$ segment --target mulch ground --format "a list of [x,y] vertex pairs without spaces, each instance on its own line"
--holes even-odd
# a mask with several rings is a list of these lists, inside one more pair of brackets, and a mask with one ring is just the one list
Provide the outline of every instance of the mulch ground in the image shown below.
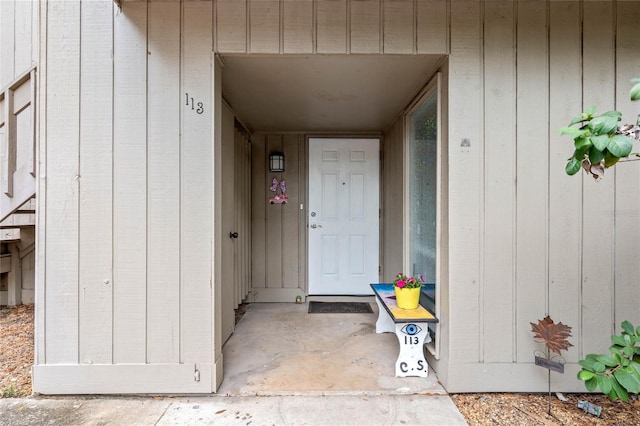
[[0,307],[0,397],[14,397],[31,395],[31,379],[30,370],[34,360],[34,330],[33,326],[34,304],[29,304],[12,308]]
[[[483,394],[474,393],[450,395],[454,402],[470,425],[595,425],[640,425],[640,401],[635,395],[628,404],[620,401],[612,402],[606,397],[596,394],[563,394],[566,401],[562,401],[553,393],[551,400],[551,415],[549,415],[549,400],[547,394],[511,394],[497,393]],[[34,359],[33,350],[34,335],[33,328],[34,305],[24,305],[10,308],[0,307],[0,397],[23,397],[31,394],[31,380],[30,369]],[[578,408],[578,400],[585,400],[603,408],[599,418],[586,413]],[[240,319],[246,310],[247,305],[240,305],[236,313],[236,321]]]

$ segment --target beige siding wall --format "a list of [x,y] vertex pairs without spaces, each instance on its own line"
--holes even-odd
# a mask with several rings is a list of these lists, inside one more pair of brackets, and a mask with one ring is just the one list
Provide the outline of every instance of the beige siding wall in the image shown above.
[[402,206],[404,205],[403,198],[402,184],[404,177],[404,137],[405,133],[404,114],[401,114],[396,120],[385,132],[382,144],[382,220],[382,231],[381,246],[383,262],[382,277],[382,282],[392,282],[395,275],[404,269],[403,250],[404,246],[403,229],[404,216]]
[[[602,110],[617,108],[630,118],[638,108],[627,100],[629,79],[640,75],[640,10],[633,1],[548,2],[404,0],[300,1],[124,2],[122,13],[110,1],[77,3],[60,0],[41,4],[41,49],[58,52],[39,68],[40,101],[48,107],[40,122],[38,212],[38,285],[36,391],[79,391],[71,381],[87,370],[69,376],[61,364],[89,366],[108,384],[110,367],[123,363],[175,363],[189,368],[160,372],[152,369],[122,370],[147,387],[136,391],[161,392],[167,381],[189,390],[182,373],[193,375],[193,363],[220,355],[221,309],[212,311],[212,280],[220,282],[221,267],[211,265],[221,246],[221,208],[210,196],[222,186],[220,147],[211,147],[212,135],[220,135],[221,112],[220,81],[211,71],[210,46],[223,53],[450,53],[444,84],[448,166],[441,175],[447,214],[442,218],[440,359],[429,359],[448,391],[546,391],[547,371],[533,365],[534,342],[528,325],[547,314],[573,327],[572,347],[567,353],[567,373],[552,376],[555,390],[583,390],[575,375],[578,360],[591,351],[606,351],[609,336],[624,318],[640,324],[638,273],[640,192],[637,187],[640,170],[635,163],[617,165],[597,184],[587,177],[564,175],[564,163],[571,152],[571,142],[556,131],[587,105],[599,104]],[[253,300],[292,300],[306,289],[306,223],[299,206],[306,203],[306,144],[302,134],[256,132],[252,137],[252,223],[251,280]],[[387,130],[384,141],[384,279],[389,279],[402,265],[399,213],[391,209],[393,189],[401,187],[402,129],[401,119]],[[268,204],[271,175],[266,169],[268,154],[275,149],[285,152],[287,172],[276,177],[287,179],[290,202],[285,206]],[[201,116],[182,105],[186,92],[206,106]],[[5,2],[1,2],[2,32],[6,21]],[[125,390],[105,384],[99,391]]]
[[[40,70],[40,102],[47,110],[40,117],[38,212],[40,226],[38,230],[37,336],[34,390],[41,393],[144,392],[211,392],[216,382],[214,356],[222,350],[214,341],[212,314],[213,231],[212,208],[213,115],[211,2],[124,2],[122,11],[112,1],[80,2],[61,0],[41,3],[42,47],[48,60]],[[186,104],[188,100],[203,103],[202,115]],[[194,369],[200,370],[200,382],[194,381]],[[89,372],[95,381],[80,380]]]
[[306,54],[310,53],[337,54],[355,53],[362,54],[448,54],[448,27],[449,3],[445,0],[397,0],[385,2],[374,0],[214,0],[214,35],[216,51],[222,53],[265,53]]
[[[306,289],[306,217],[307,145],[303,134],[267,133],[257,132],[252,137],[252,226],[251,285],[252,289],[251,301],[287,301],[294,302],[297,295],[304,296]],[[269,200],[276,194],[268,190],[274,178],[286,181],[287,193],[289,200],[287,205],[269,204]],[[285,173],[271,173],[268,168],[269,154],[275,151],[285,153]]]
[[3,0],[0,4],[0,59],[0,90],[7,86],[15,79],[37,63],[38,59],[38,0]]
[[[572,152],[571,141],[557,132],[577,113],[591,105],[599,105],[600,112],[617,108],[631,121],[639,109],[628,100],[629,78],[640,76],[640,29],[632,22],[640,17],[639,3],[599,1],[571,2],[452,1],[449,103],[449,293],[446,298],[450,310],[442,319],[450,334],[444,338],[440,361],[431,360],[448,391],[543,391],[547,387],[547,372],[533,364],[533,350],[543,348],[533,341],[529,323],[548,315],[573,327],[570,350],[564,355],[568,362],[565,375],[551,374],[558,390],[583,391],[583,383],[575,379],[577,360],[592,352],[605,352],[610,344],[609,337],[624,319],[640,324],[638,273],[640,199],[637,184],[640,172],[636,163],[622,164],[607,172],[602,183],[585,176],[567,177],[563,166]],[[466,138],[472,143],[470,149],[461,149],[460,142]]]

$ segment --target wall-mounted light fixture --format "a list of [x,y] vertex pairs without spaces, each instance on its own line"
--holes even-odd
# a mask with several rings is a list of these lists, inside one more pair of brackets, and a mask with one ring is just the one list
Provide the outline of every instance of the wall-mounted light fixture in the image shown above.
[[274,152],[269,155],[269,166],[270,172],[283,172],[285,171],[284,166],[284,154],[280,152]]

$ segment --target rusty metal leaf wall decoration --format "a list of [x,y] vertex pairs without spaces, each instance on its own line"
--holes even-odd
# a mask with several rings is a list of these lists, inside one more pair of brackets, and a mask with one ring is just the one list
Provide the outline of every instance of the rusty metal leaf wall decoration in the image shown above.
[[543,320],[539,320],[537,324],[531,323],[532,331],[534,334],[534,338],[544,342],[549,350],[560,355],[562,350],[567,350],[573,345],[568,341],[568,337],[571,337],[571,331],[572,327],[565,325],[560,322],[556,324],[548,315]]

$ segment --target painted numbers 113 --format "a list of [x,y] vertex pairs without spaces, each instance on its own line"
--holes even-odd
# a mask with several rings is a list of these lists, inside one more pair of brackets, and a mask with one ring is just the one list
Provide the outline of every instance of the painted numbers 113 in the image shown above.
[[189,107],[198,114],[203,114],[204,110],[203,102],[196,102],[193,97],[190,97],[188,93],[185,93],[186,102],[186,106]]

